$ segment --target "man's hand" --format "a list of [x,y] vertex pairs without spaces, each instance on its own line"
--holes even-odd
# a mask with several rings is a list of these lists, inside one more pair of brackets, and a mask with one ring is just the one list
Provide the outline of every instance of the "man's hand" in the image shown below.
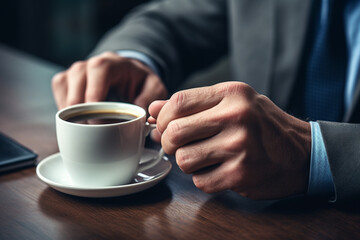
[[122,101],[129,101],[146,109],[152,101],[159,99],[163,99],[167,97],[167,92],[166,88],[157,75],[156,75],[146,66],[139,61],[122,57],[112,52],[107,52],[92,58],[86,61],[80,61],[76,62],[67,70],[57,74],[53,77],[52,84],[53,91],[56,102],[59,109],[75,104],[85,102],[93,102],[105,100],[111,87]]
[[198,88],[177,92],[167,101],[156,101],[149,106],[150,115],[157,121],[157,127],[161,135],[162,147],[167,154],[175,154],[177,163],[183,172],[193,174],[193,180],[195,185],[202,190],[209,193],[230,189],[252,199],[274,199],[306,192],[308,180],[311,145],[311,135],[310,124],[285,113],[266,97],[257,93],[246,84],[238,82],[225,82],[210,87]]

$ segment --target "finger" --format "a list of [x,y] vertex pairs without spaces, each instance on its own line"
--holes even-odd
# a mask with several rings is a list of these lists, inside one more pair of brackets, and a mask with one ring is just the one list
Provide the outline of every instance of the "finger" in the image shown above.
[[182,91],[175,93],[163,107],[157,117],[158,121],[158,128],[160,132],[164,132],[170,122],[175,119],[193,114],[199,112],[203,111],[212,107],[216,105],[220,102],[222,98],[222,94],[218,94],[215,87],[210,87],[196,88]]
[[84,97],[86,84],[86,63],[81,61],[74,63],[68,71],[67,73],[68,79],[68,85],[67,102],[67,106],[73,105],[84,101]]
[[[212,137],[186,145],[176,150],[176,154],[175,155],[177,164],[183,172],[189,174],[197,172],[209,167],[216,165],[222,164],[223,162],[233,158],[237,152],[241,152],[244,147],[244,144],[238,140],[244,136],[242,133],[233,129],[228,129]],[[233,134],[237,134],[236,138]],[[236,149],[236,153],[232,150]]]
[[113,75],[117,77],[112,79],[111,86],[115,85],[118,96],[124,101],[134,103],[135,98],[139,93],[144,83],[145,79],[148,74],[148,70],[143,67],[143,64],[136,60],[120,57],[115,60],[118,67],[114,68],[114,72]]
[[[164,151],[168,154],[174,154],[177,149],[187,144],[207,138],[211,137],[219,133],[224,126],[220,120],[218,120],[218,116],[222,116],[217,108],[212,108],[201,112],[184,117],[176,119],[170,122],[164,132],[162,132],[162,137],[161,141]],[[157,120],[157,126],[159,129],[159,120]]]
[[157,119],[159,113],[163,106],[166,104],[167,100],[159,100],[152,102],[149,107],[149,112],[152,118]]
[[161,142],[161,134],[157,129],[153,129],[155,130],[151,131],[150,135],[151,139],[157,142]]
[[[130,81],[129,82],[129,86],[127,90],[129,101],[146,109],[148,108],[149,102],[143,101],[143,99],[139,98],[139,95],[144,94],[144,90],[145,90],[149,89],[150,91],[154,90],[149,83],[147,83],[149,80],[149,75],[153,75],[151,71],[142,63],[137,60],[133,59],[128,59],[128,62],[134,70],[129,73],[132,80]],[[145,92],[146,97],[150,93],[146,92]],[[150,78],[150,84],[153,79]]]
[[[184,149],[189,156],[185,158],[181,156],[183,162],[178,162],[179,166],[183,165],[186,171],[192,171],[194,184],[200,189],[208,193],[218,192],[229,189],[247,196],[252,195],[252,198],[256,197],[254,190],[262,189],[265,193],[276,177],[272,174],[271,165],[264,162],[257,161],[258,153],[264,151],[261,147],[254,152],[254,146],[249,144],[254,142],[256,138],[253,134],[249,134],[248,130],[243,128],[238,128],[234,126],[227,129],[213,138],[213,146],[210,144],[200,147],[205,148],[205,153],[201,152],[205,157],[201,157],[195,152],[195,148],[191,150]],[[212,147],[216,149],[215,153],[206,155],[206,147],[210,149]],[[264,152],[259,154],[264,157]],[[185,153],[179,152],[179,155]]]
[[147,121],[151,124],[156,124],[156,119],[151,116],[150,116]]
[[148,104],[143,102],[144,101],[139,101],[139,99],[137,99],[138,95],[142,88],[144,84],[145,80],[145,76],[136,76],[131,78],[131,79],[132,80],[127,82],[127,86],[124,86],[125,93],[127,101],[128,101],[145,109],[147,109]]
[[219,165],[198,172],[193,174],[193,181],[196,187],[203,191],[207,193],[213,193],[231,189],[235,183],[239,177],[240,173],[234,176],[232,169],[232,162],[228,161],[230,162],[225,162]]
[[154,100],[163,99],[167,98],[167,91],[164,85],[156,74],[148,74],[144,82],[141,89],[139,95],[135,98],[134,103],[146,109],[149,107],[150,103],[154,101]]
[[62,108],[66,107],[67,91],[67,80],[66,73],[64,72],[60,72],[56,74],[55,74],[52,79],[52,89],[56,104],[57,104],[58,109],[62,109]]
[[104,100],[109,90],[110,76],[111,65],[113,64],[113,60],[99,57],[96,57],[89,60],[87,66],[87,81],[85,95],[85,102],[95,102]]

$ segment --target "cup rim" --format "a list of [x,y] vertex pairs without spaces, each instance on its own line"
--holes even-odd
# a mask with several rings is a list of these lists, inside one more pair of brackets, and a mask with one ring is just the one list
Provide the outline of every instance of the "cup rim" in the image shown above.
[[[109,127],[113,126],[124,125],[134,122],[138,121],[146,116],[146,111],[141,107],[133,104],[121,102],[108,102],[102,101],[104,102],[95,102],[81,103],[73,105],[67,107],[57,111],[56,115],[56,120],[69,125],[79,126],[86,127]],[[84,124],[71,122],[64,120],[62,115],[69,111],[74,111],[74,113],[78,110],[84,110],[84,108],[92,107],[105,106],[105,105],[110,106],[119,105],[117,106],[129,107],[139,114],[139,116],[135,118],[125,122],[114,123],[104,124]],[[129,114],[131,114],[130,111]]]

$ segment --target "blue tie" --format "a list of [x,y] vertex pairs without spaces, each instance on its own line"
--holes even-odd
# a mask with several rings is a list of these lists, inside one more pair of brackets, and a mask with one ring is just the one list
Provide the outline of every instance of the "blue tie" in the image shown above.
[[310,55],[307,64],[305,87],[305,115],[312,120],[319,120],[338,121],[342,118],[344,106],[344,86],[346,77],[347,55],[346,43],[344,30],[343,9],[345,0],[324,0],[315,2],[319,3],[318,9],[315,9],[317,14],[316,19],[316,24],[312,38],[313,44],[310,50]]

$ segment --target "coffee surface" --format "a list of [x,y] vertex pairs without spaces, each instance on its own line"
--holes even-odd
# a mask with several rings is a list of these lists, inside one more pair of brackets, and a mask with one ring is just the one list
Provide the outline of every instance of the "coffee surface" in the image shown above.
[[83,112],[75,114],[65,119],[66,121],[74,123],[83,124],[93,125],[108,124],[121,123],[129,121],[134,119],[138,117],[139,116],[132,115],[128,113],[117,112],[107,111],[109,112],[103,111],[94,111],[90,112]]

